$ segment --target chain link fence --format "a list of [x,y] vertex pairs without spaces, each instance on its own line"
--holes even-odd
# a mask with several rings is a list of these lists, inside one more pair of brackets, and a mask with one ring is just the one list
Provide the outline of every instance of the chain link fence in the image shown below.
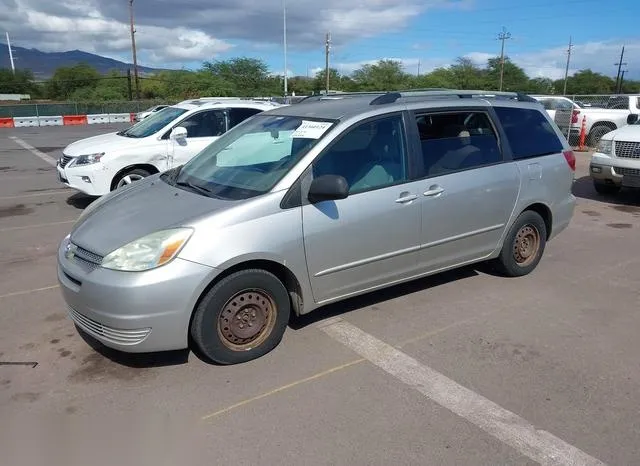
[[535,98],[539,100],[558,126],[572,146],[581,146],[581,134],[584,128],[584,138],[582,142],[585,147],[595,147],[602,136],[611,131],[626,125],[628,115],[633,113],[640,114],[640,95],[635,95],[536,95]]
[[143,100],[145,101],[95,102],[75,102],[53,103],[20,104],[0,105],[0,118],[23,117],[54,116],[76,115],[109,114],[138,113],[158,104],[171,104],[176,102],[171,101],[157,100]]

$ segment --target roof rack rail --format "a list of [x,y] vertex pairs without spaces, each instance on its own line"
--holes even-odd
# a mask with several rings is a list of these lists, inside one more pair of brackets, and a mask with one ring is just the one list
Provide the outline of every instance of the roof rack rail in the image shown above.
[[508,98],[523,102],[539,102],[525,93],[517,92],[496,91],[474,90],[458,90],[434,88],[432,89],[419,89],[396,91],[388,92],[373,99],[369,105],[381,105],[393,103],[403,98],[417,97],[460,98]]

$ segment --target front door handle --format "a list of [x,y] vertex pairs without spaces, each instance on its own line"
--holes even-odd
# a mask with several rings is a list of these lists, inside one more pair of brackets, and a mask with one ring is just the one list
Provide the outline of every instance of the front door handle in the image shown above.
[[439,186],[435,185],[430,187],[427,191],[423,193],[425,195],[423,196],[432,197],[437,196],[444,192],[444,189]]
[[397,201],[394,202],[399,203],[407,203],[415,200],[419,197],[418,196],[414,194],[412,195],[405,195],[395,200]]

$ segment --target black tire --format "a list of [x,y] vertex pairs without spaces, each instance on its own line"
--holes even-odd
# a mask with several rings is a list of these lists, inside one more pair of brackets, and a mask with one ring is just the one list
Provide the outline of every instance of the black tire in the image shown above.
[[[225,365],[244,363],[263,356],[271,351],[280,343],[289,321],[291,305],[288,291],[279,279],[269,272],[258,269],[249,269],[234,273],[224,278],[209,290],[196,308],[191,325],[190,332],[193,342],[202,355],[216,363]],[[249,335],[255,331],[257,335]]]
[[612,184],[608,184],[597,181],[593,181],[594,188],[598,194],[605,195],[612,195],[618,193],[622,187]]
[[602,137],[606,134],[614,130],[610,127],[605,125],[599,125],[592,128],[588,136],[587,140],[589,147],[596,147]]
[[531,273],[537,266],[542,257],[546,245],[547,231],[545,223],[542,217],[537,213],[528,209],[522,213],[516,220],[507,233],[501,252],[494,264],[499,272],[503,275],[509,277],[520,277]]
[[116,179],[114,179],[112,186],[112,191],[120,187],[121,182],[127,178],[127,177],[136,178],[134,181],[150,176],[152,173],[144,169],[140,168],[133,168],[135,169],[128,170],[118,175]]

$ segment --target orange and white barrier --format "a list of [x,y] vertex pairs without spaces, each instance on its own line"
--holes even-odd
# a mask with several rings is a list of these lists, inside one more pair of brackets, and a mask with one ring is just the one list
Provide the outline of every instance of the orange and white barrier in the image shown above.
[[62,116],[40,116],[18,117],[0,117],[0,129],[5,128],[32,127],[55,126],[74,126],[98,124],[119,123],[134,123],[136,113],[115,113],[113,114],[61,115]]

